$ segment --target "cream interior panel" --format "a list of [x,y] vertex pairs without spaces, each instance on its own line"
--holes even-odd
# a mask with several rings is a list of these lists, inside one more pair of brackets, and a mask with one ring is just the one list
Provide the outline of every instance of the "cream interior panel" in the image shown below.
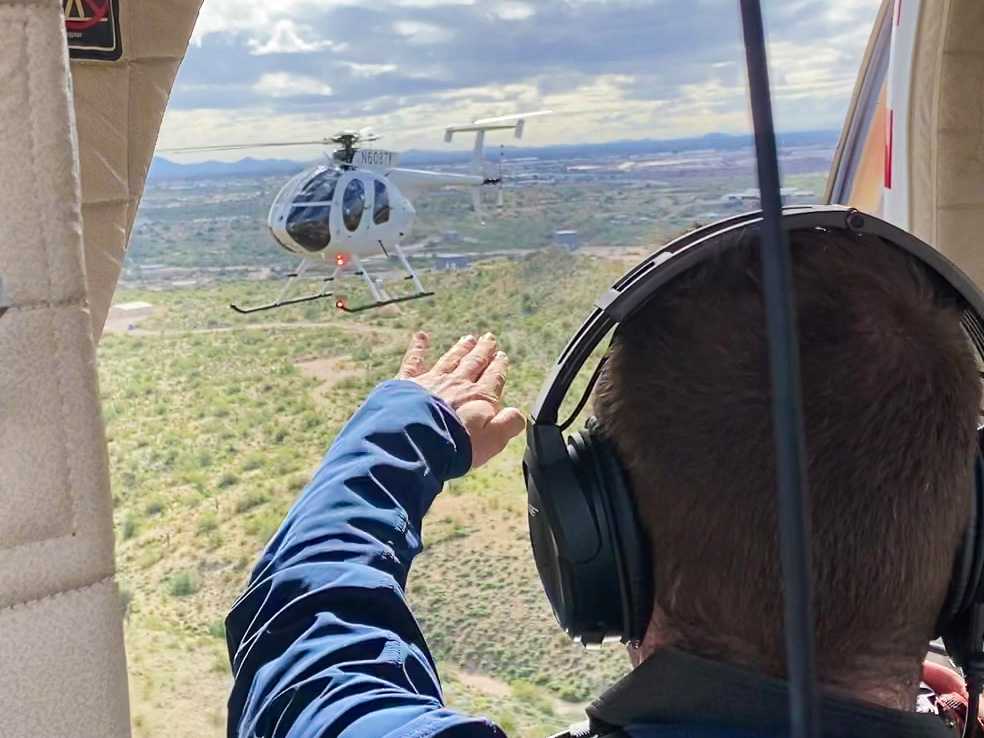
[[[163,115],[177,70],[183,57],[201,5],[201,0],[126,0],[120,3],[123,55],[119,62],[72,61],[81,158],[83,211],[85,215],[85,256],[89,269],[89,298],[94,333],[99,340],[122,267],[129,235],[143,189]],[[90,221],[93,206],[99,206],[98,222]],[[107,227],[107,221],[124,227]]]
[[[123,738],[128,735],[128,700],[118,692],[126,682],[125,664],[119,656],[123,648],[121,631],[117,624],[120,618],[120,601],[114,582],[106,580],[80,590],[17,606],[0,613],[0,653],[5,665],[17,664],[16,678],[6,679],[0,687],[0,734],[6,738]],[[45,638],[38,637],[42,627]]]
[[947,53],[956,53],[965,52],[980,53],[982,49],[982,37],[984,37],[984,4],[973,0],[961,0],[953,4],[954,8],[948,30]]
[[[935,228],[936,206],[936,144],[938,125],[938,81],[942,44],[948,11],[947,0],[932,0],[922,3],[912,65],[908,127],[909,212],[909,230],[938,248]],[[904,111],[894,111],[898,126]]]
[[[3,220],[0,236],[23,247],[0,250],[0,272],[4,277],[7,299],[18,305],[38,305],[49,301],[63,303],[81,298],[83,282],[77,278],[82,269],[80,253],[67,245],[78,242],[80,225],[77,217],[69,217],[78,199],[77,183],[72,174],[75,164],[68,142],[73,136],[66,109],[65,80],[59,76],[60,66],[43,60],[62,58],[64,39],[44,30],[47,20],[26,11],[24,4],[0,2],[0,24],[6,29],[17,29],[9,33],[0,56],[0,120],[21,123],[0,126],[0,151],[9,154],[0,161],[4,174],[0,179],[0,198]],[[46,243],[46,248],[30,248],[31,244]]]
[[28,738],[122,738],[130,734],[121,610],[113,578],[112,508],[104,431],[101,417],[91,320],[87,305],[75,125],[61,0],[1,0],[0,22],[13,31],[0,47],[0,114],[18,125],[0,127],[0,208],[6,223],[0,230],[0,274],[12,305],[0,318],[0,716],[0,734]]
[[[81,301],[77,304],[36,308],[13,307],[0,321],[0,349],[8,350],[0,374],[0,391],[11,414],[0,416],[0,488],[4,494],[0,512],[8,519],[0,528],[6,537],[0,540],[0,607],[84,586],[114,573],[112,514],[104,433],[99,406],[93,345],[88,324],[90,318]],[[40,525],[39,519],[48,512],[58,516]]]
[[984,147],[984,7],[978,0],[950,0],[931,2],[923,1],[913,72],[910,124],[910,215],[913,232],[931,243],[952,259],[980,285],[984,284]]

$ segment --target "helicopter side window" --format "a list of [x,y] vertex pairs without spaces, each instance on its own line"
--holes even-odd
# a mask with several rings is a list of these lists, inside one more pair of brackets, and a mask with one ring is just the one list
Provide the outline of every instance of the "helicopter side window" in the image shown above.
[[328,246],[331,240],[329,215],[330,217],[330,205],[315,205],[306,207],[293,207],[287,219],[286,232],[295,242],[307,251],[314,253],[320,252]]
[[347,186],[344,193],[343,202],[343,221],[346,227],[350,231],[354,231],[359,227],[365,207],[365,188],[361,180],[357,179],[353,179]]
[[341,175],[340,171],[333,169],[326,169],[312,176],[295,197],[293,202],[330,202],[333,198],[337,182]]
[[373,220],[376,225],[387,223],[390,217],[390,207],[388,189],[385,183],[380,180],[375,180],[374,203],[374,211]]

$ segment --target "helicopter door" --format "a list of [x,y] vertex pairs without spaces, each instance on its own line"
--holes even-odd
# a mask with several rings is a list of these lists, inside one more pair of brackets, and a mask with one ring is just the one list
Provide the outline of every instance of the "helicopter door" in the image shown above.
[[340,194],[336,195],[336,202],[340,202],[340,207],[336,207],[338,214],[333,219],[335,226],[334,233],[337,244],[348,244],[353,251],[364,252],[368,249],[359,248],[359,244],[366,239],[367,231],[372,219],[372,184],[358,175],[353,175],[349,178],[343,180],[339,185]]

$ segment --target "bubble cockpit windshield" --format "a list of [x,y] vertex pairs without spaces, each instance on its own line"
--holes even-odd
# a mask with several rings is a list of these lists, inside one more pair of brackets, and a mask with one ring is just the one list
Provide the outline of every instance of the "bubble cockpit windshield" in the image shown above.
[[342,174],[341,170],[322,166],[318,168],[293,198],[287,218],[286,229],[288,234],[296,243],[309,252],[317,252],[326,248],[330,242],[330,213],[336,185]]

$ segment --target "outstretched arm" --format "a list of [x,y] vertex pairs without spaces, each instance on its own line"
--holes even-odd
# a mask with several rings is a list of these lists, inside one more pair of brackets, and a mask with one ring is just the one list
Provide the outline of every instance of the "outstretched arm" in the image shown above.
[[417,333],[404,361],[399,380],[380,385],[339,434],[313,479],[297,501],[256,566],[247,589],[226,620],[235,681],[229,704],[229,737],[452,738],[501,738],[503,732],[486,719],[461,715],[445,707],[435,665],[403,594],[410,565],[419,548],[422,518],[444,483],[495,456],[523,426],[522,416],[515,409],[499,407],[507,366],[506,356],[495,351],[495,337],[464,338],[427,372],[425,358],[429,339]]

